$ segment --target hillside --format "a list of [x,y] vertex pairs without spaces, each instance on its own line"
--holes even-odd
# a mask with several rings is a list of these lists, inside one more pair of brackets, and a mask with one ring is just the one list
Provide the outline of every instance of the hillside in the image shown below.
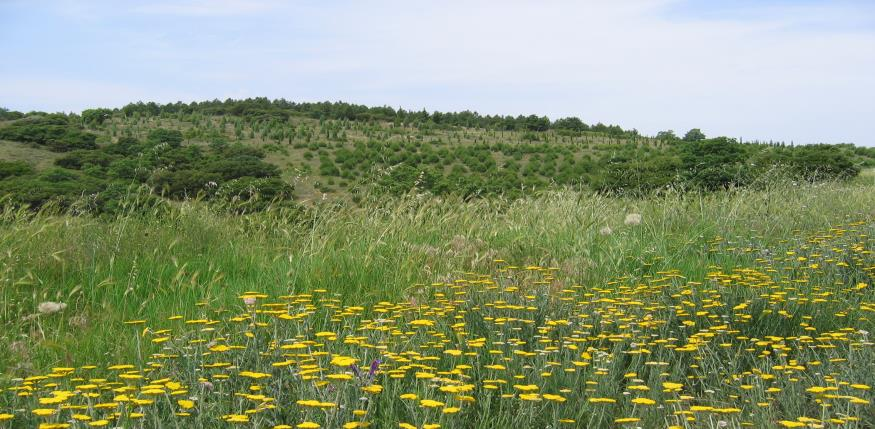
[[494,195],[515,198],[533,191],[566,186],[600,191],[649,192],[670,187],[711,190],[753,184],[776,171],[809,181],[854,178],[862,168],[875,166],[875,148],[860,148],[849,145],[788,146],[782,143],[743,143],[726,137],[710,138],[693,129],[681,139],[670,132],[661,132],[659,138],[642,136],[637,131],[601,124],[589,125],[577,118],[549,119],[532,115],[514,117],[484,116],[471,112],[449,113],[412,112],[339,103],[294,103],[256,99],[248,100],[183,104],[131,104],[121,109],[91,109],[77,115],[4,112],[0,132],[0,193],[12,195],[12,199],[36,208],[51,201],[66,207],[91,194],[90,208],[100,210],[136,185],[172,199],[199,198],[248,204],[248,210],[265,206],[268,200],[307,202],[337,198],[359,201],[363,194],[379,193],[402,194],[411,191],[470,198]]
[[92,109],[78,115],[2,112],[0,162],[0,351],[0,428],[43,427],[363,428],[632,427],[704,428],[791,427],[859,429],[875,427],[875,392],[871,385],[875,352],[870,334],[875,328],[875,188],[872,150],[848,145],[793,146],[741,142],[691,131],[683,137],[648,138],[633,131],[570,119],[409,112],[336,104],[303,104],[248,100],[183,105],[134,104],[118,110]]
[[239,216],[218,212],[199,200],[169,205],[168,211],[100,218],[5,210],[0,227],[0,282],[0,427],[133,427],[360,428],[493,428],[497,423],[522,427],[669,428],[753,427],[870,428],[875,424],[872,383],[875,298],[875,194],[871,183],[794,184],[776,181],[763,188],[709,193],[668,193],[658,198],[627,198],[564,190],[514,200],[406,197],[313,206],[303,219],[275,209]]

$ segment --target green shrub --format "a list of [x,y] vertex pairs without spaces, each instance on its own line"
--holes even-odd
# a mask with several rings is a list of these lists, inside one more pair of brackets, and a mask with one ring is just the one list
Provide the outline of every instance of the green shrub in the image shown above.
[[277,176],[280,170],[275,165],[265,162],[258,158],[250,156],[238,156],[231,158],[223,158],[213,159],[201,167],[203,171],[215,174],[219,180],[230,180],[243,177],[264,178]]
[[158,128],[150,131],[147,137],[147,142],[154,145],[165,143],[172,147],[179,147],[183,140],[183,136],[181,132],[177,130],[170,130],[162,128]]
[[842,179],[848,179],[857,176],[860,172],[860,167],[855,165],[847,151],[837,150],[834,146],[821,144],[796,147],[791,161],[797,174],[805,180],[812,181]]
[[9,195],[12,201],[20,205],[26,205],[33,209],[37,209],[49,203],[55,204],[60,208],[67,208],[82,198],[100,191],[104,188],[105,182],[99,179],[91,177],[76,171],[59,168],[52,168],[36,175],[22,176],[13,177],[0,181],[0,195]]
[[123,182],[111,183],[99,192],[91,195],[79,202],[82,210],[90,214],[109,217],[126,216],[134,214],[140,215],[166,213],[169,209],[166,200],[154,194],[149,187],[133,185]]
[[148,182],[155,190],[159,194],[175,199],[194,198],[211,193],[211,188],[214,188],[221,179],[220,175],[216,173],[199,170],[190,170],[186,169],[173,171],[165,170],[158,170],[149,178]]
[[14,122],[0,129],[0,139],[30,143],[43,146],[54,152],[63,152],[78,149],[96,149],[96,135],[85,131],[78,127],[70,124],[66,116],[58,114],[29,117]]
[[109,166],[117,157],[104,151],[86,150],[75,150],[68,153],[62,157],[55,160],[55,165],[70,169],[81,169],[87,165],[98,165],[104,167]]
[[23,118],[24,114],[20,112],[16,111],[11,111],[5,108],[0,108],[0,120],[15,120]]
[[6,161],[0,160],[0,180],[15,176],[21,176],[31,174],[34,172],[33,167],[28,163],[21,161]]
[[249,212],[260,211],[272,206],[294,207],[293,197],[294,187],[280,179],[275,177],[265,178],[243,177],[223,183],[215,193],[216,203],[238,212],[245,211]]

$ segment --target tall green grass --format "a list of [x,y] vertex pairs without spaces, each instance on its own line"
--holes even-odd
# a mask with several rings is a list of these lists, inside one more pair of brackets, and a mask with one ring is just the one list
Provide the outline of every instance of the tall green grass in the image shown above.
[[[372,198],[357,206],[328,203],[299,212],[272,210],[256,214],[231,215],[199,202],[182,203],[161,210],[102,218],[54,213],[48,210],[35,214],[9,208],[0,215],[0,346],[0,371],[5,377],[30,374],[49,367],[131,361],[137,355],[137,331],[120,323],[131,319],[162,319],[171,315],[200,316],[203,302],[213,308],[237,305],[242,291],[260,291],[274,295],[321,289],[340,294],[347,303],[369,303],[414,295],[418,287],[468,271],[487,271],[497,257],[518,264],[537,264],[561,268],[559,276],[586,287],[601,285],[619,276],[643,276],[670,267],[701,276],[713,265],[730,266],[747,262],[757,256],[743,252],[708,252],[711,240],[722,236],[730,246],[781,249],[800,231],[814,231],[855,220],[875,218],[875,185],[863,182],[810,185],[777,182],[758,190],[739,190],[708,194],[666,192],[643,200],[569,191],[552,191],[516,201],[443,199],[413,195],[398,199]],[[67,303],[67,308],[56,315],[38,315],[37,306],[46,300]],[[626,214],[641,213],[641,226],[623,225]],[[609,234],[599,233],[605,226],[613,231]]]

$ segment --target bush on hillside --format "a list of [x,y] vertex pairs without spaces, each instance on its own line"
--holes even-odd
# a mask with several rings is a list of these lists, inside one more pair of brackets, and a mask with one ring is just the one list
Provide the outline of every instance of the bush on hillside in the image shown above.
[[78,170],[90,165],[94,165],[104,167],[108,167],[114,160],[118,159],[118,157],[104,151],[84,150],[74,150],[55,160],[55,165],[66,168]]
[[79,149],[93,149],[97,147],[95,134],[87,132],[69,122],[66,116],[58,114],[29,117],[14,122],[0,129],[0,139],[29,143],[44,146],[53,152],[64,152]]
[[32,174],[34,171],[33,167],[28,163],[21,161],[4,161],[0,160],[0,180],[10,177]]
[[180,147],[183,140],[183,136],[181,132],[177,130],[172,130],[161,128],[157,128],[150,131],[147,136],[147,142],[153,145],[157,145],[163,143],[168,145],[172,148],[176,148]]
[[62,208],[67,208],[84,197],[95,193],[103,189],[104,183],[100,180],[75,171],[61,168],[52,168],[34,175],[19,176],[13,177],[0,181],[0,195],[9,195],[14,203],[37,209],[49,203],[53,203]]
[[848,152],[836,150],[833,146],[820,144],[802,146],[795,148],[791,161],[796,173],[802,178],[808,181],[847,179],[857,176],[860,172],[860,167],[854,164]]
[[0,108],[0,120],[6,121],[7,120],[15,120],[23,118],[24,114],[20,112],[16,111],[12,111],[5,108]]
[[240,212],[245,211],[250,212],[263,210],[271,206],[280,207],[292,207],[296,206],[293,200],[294,186],[276,177],[263,178],[243,177],[223,183],[214,194],[217,201],[233,211]]
[[155,194],[149,187],[121,182],[115,182],[108,185],[102,190],[88,196],[77,202],[79,210],[90,214],[108,217],[122,216],[134,214],[142,215],[148,213],[153,215],[167,212],[169,208],[166,200]]
[[749,180],[748,170],[745,165],[748,155],[744,146],[733,139],[722,137],[712,139],[689,141],[685,141],[680,147],[680,158],[685,182],[693,187],[711,191],[746,184]]

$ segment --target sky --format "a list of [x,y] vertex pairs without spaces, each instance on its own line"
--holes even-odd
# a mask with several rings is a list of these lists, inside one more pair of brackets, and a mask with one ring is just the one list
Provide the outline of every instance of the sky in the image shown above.
[[0,0],[0,106],[10,109],[75,112],[94,107],[119,107],[135,101],[171,102],[254,97],[283,98],[295,101],[336,101],[434,111],[474,110],[484,114],[576,116],[589,123],[617,124],[650,135],[670,129],[681,135],[690,128],[700,128],[708,135],[802,143],[825,142],[875,146],[875,1],[754,0],[478,1],[447,0],[438,2],[345,0],[281,1],[275,0],[37,1]]

